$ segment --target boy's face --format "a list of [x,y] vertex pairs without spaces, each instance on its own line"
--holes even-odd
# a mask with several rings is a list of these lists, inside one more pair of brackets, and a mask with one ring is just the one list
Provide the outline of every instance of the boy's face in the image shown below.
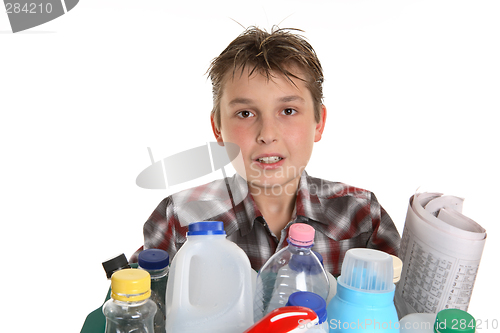
[[[233,80],[229,75],[224,84],[220,104],[221,127],[217,131],[212,118],[212,125],[217,142],[231,142],[236,144],[240,147],[245,169],[240,166],[234,165],[239,174],[248,180],[253,194],[257,190],[265,191],[269,194],[279,195],[285,191],[289,194],[295,193],[300,177],[310,158],[314,143],[320,140],[324,127],[326,115],[326,109],[323,105],[320,123],[315,122],[313,99],[310,92],[303,81],[292,78],[295,86],[283,75],[272,71],[273,76],[271,80],[259,73],[254,73],[250,78],[248,67],[242,75],[235,75]],[[296,75],[304,79],[303,74],[299,71],[292,71]]]

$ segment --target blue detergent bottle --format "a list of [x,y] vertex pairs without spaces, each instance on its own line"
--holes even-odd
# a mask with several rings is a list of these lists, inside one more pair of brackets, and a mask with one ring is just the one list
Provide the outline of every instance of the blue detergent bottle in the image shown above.
[[347,250],[342,266],[341,274],[337,281],[337,293],[327,306],[327,312],[330,332],[334,332],[395,333],[399,333],[399,323],[394,301],[395,286],[393,282],[393,259],[389,254],[377,250],[361,248]]

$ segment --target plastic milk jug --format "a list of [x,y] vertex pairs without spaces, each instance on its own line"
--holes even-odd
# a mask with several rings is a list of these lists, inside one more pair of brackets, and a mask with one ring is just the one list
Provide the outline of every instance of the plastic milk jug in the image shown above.
[[222,222],[198,222],[189,225],[187,240],[174,257],[171,264],[166,293],[166,333],[210,332],[225,333],[241,333],[253,324],[253,313],[251,271],[249,259],[242,249],[227,239]]

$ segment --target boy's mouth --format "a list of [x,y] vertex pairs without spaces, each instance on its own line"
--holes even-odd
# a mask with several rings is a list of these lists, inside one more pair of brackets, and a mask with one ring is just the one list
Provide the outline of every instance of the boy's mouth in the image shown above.
[[268,164],[270,164],[278,162],[284,158],[277,156],[269,156],[267,157],[263,157],[257,158],[257,161],[261,163]]

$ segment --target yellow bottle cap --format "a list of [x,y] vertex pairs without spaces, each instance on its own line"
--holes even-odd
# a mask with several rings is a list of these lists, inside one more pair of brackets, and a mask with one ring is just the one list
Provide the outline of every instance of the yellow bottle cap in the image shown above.
[[150,286],[151,284],[150,275],[147,271],[138,269],[129,268],[120,270],[114,273],[111,278],[111,288],[112,290],[111,297],[116,300],[128,302],[135,302],[144,300],[150,297],[151,293]]

